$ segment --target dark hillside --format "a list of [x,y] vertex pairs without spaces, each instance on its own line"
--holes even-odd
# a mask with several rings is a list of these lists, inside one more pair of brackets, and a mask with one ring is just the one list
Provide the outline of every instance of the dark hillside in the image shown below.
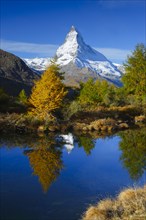
[[18,95],[21,90],[24,89],[28,93],[30,93],[31,88],[33,84],[33,81],[38,79],[39,77],[39,75],[31,70],[24,62],[23,60],[16,56],[12,54],[2,50],[0,50],[0,87],[4,89],[9,95],[14,95],[14,96]]

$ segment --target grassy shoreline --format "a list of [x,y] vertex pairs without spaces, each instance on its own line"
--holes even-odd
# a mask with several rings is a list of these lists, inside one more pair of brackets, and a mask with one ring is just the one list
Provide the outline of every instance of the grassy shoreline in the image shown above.
[[146,218],[146,184],[144,187],[134,188],[128,188],[121,191],[118,196],[114,199],[107,198],[107,199],[102,200],[96,205],[91,205],[83,215],[82,220],[130,220],[128,219],[135,220],[145,220]]
[[0,115],[0,133],[14,132],[15,133],[43,133],[58,132],[71,131],[87,133],[93,132],[104,133],[111,133],[122,130],[132,128],[130,127],[137,126],[137,127],[146,122],[146,118],[141,109],[133,106],[126,106],[122,107],[114,107],[106,108],[101,107],[97,109],[90,111],[81,111],[73,115],[67,120],[55,118],[52,120],[47,120],[43,121],[36,117],[25,114],[11,113],[13,114],[6,113]]

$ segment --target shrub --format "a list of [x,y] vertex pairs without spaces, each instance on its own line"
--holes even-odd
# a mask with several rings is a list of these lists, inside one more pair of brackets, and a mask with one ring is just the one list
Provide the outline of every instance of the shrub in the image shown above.
[[27,105],[27,97],[24,89],[22,90],[21,91],[18,96],[18,98],[19,102],[25,105],[26,103]]
[[76,101],[73,101],[68,105],[64,108],[64,110],[63,114],[65,119],[70,119],[71,117],[72,116],[78,112],[82,110],[81,106],[79,102],[75,100]]

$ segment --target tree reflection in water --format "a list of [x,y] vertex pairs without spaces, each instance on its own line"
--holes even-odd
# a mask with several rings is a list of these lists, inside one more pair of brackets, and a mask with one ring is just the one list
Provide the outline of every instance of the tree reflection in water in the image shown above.
[[50,187],[51,183],[55,181],[59,175],[62,168],[63,168],[63,164],[61,158],[61,153],[60,149],[56,148],[53,144],[45,139],[40,139],[36,148],[36,149],[30,151],[26,151],[26,153],[29,159],[31,167],[33,168],[33,174],[38,176],[39,177],[39,181],[41,184],[45,193],[48,189]]
[[122,162],[124,166],[128,171],[132,179],[137,180],[140,178],[146,169],[146,127],[143,127],[145,128],[134,130],[128,130],[120,133],[121,140],[119,144],[120,149],[122,153],[120,159]]
[[[1,137],[0,142],[0,146],[5,146],[9,148],[19,147],[24,149],[24,154],[28,156],[30,164],[33,169],[33,174],[38,176],[40,182],[45,193],[49,189],[50,185],[56,180],[60,173],[63,167],[62,154],[62,149],[55,141],[55,137],[50,137],[42,136],[44,137],[21,136],[16,136],[12,135],[12,136]],[[143,129],[131,130],[123,131],[118,134],[121,139],[119,145],[120,151],[121,149],[121,154],[120,159],[124,166],[128,171],[132,179],[136,180],[141,177],[144,172],[146,168],[146,128],[141,128]],[[80,134],[76,138],[79,147],[83,147],[83,148],[87,155],[90,155],[95,146],[95,141],[99,138],[105,138],[107,135],[101,136],[96,136],[94,135],[89,137]]]
[[94,150],[95,144],[94,138],[93,140],[91,137],[80,136],[79,138],[78,136],[78,145],[79,147],[83,147],[84,150],[87,155],[90,155],[92,150],[93,148]]
[[41,137],[23,136],[13,136],[15,135],[7,137],[2,137],[0,143],[1,146],[5,145],[6,147],[10,149],[16,147],[22,148],[24,150],[24,154],[28,156],[30,164],[33,170],[33,174],[39,177],[39,182],[40,182],[45,193],[49,189],[50,185],[56,180],[60,173],[63,167],[62,154],[62,150],[61,146],[58,146],[55,141],[55,138],[53,137],[50,138],[45,136]]
[[[143,174],[146,169],[146,127],[142,127],[144,128],[133,130],[128,130],[119,132],[117,135],[119,135],[121,139],[119,143],[119,147],[121,151],[121,154],[120,159],[124,167],[128,170],[130,177],[134,180],[138,180]],[[101,136],[95,136],[95,133],[94,135],[91,139],[91,135],[90,137],[80,135],[78,138],[78,145],[79,147],[83,147],[87,155],[90,155],[95,146],[95,141],[93,140],[100,138],[106,138],[106,134]]]

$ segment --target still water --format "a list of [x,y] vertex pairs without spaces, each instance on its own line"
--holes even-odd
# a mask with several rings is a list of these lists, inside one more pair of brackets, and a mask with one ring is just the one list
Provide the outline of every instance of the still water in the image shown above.
[[145,143],[146,139],[146,128],[139,130],[130,130],[108,137],[99,137],[96,135],[88,137],[83,135],[77,135],[69,134],[52,137],[42,137],[38,138],[34,137],[14,136],[1,137],[0,144],[0,168],[1,174],[0,178],[1,208],[1,220],[79,220],[82,214],[90,204],[94,204],[100,199],[114,196],[122,189],[129,186],[142,185],[146,183],[146,175],[145,171],[146,165],[146,147]]

